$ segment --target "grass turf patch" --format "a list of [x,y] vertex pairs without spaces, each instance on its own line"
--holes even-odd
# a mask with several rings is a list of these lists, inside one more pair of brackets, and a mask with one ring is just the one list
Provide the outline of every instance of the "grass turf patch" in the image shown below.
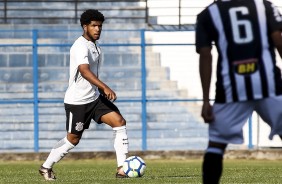
[[[144,176],[140,178],[115,179],[115,173],[116,161],[111,159],[109,160],[98,160],[63,160],[54,166],[54,169],[57,179],[56,183],[95,184],[112,184],[116,183],[133,184],[161,184],[190,183],[192,184],[201,183],[201,164],[202,160],[198,159],[192,160],[146,160],[147,168]],[[282,178],[282,165],[280,161],[258,160],[225,160],[223,175],[221,181],[223,183],[267,183],[269,184],[280,183]],[[43,178],[38,172],[41,162],[35,161],[5,161],[0,163],[0,183],[6,184],[13,183],[29,184],[40,183],[46,183]]]

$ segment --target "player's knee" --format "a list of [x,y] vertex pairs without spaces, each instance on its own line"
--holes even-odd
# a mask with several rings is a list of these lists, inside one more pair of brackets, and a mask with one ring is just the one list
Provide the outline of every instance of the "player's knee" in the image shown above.
[[76,145],[79,143],[81,136],[69,136],[69,134],[67,138],[68,140],[71,144]]
[[80,139],[72,139],[72,141],[70,141],[73,145],[77,145],[79,143]]
[[120,119],[119,117],[118,124],[120,126],[125,126],[126,124],[126,120],[125,119],[121,117]]

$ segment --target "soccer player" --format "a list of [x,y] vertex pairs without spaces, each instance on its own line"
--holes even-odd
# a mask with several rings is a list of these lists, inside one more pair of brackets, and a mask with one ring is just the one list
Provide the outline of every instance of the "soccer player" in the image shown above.
[[[282,18],[280,13],[276,7],[268,1],[264,0],[218,0],[208,6],[197,16],[196,33],[196,50],[199,54],[199,67],[203,93],[203,97],[202,116],[204,121],[209,124],[209,142],[203,160],[202,170],[203,184],[214,184],[219,183],[223,168],[223,155],[228,144],[239,144],[243,143],[242,128],[254,110],[256,111],[265,122],[270,126],[271,130],[269,137],[271,140],[275,134],[282,136],[282,89],[281,70],[276,66],[275,53],[275,47],[282,58],[282,39],[281,35],[282,25]],[[211,52],[213,43],[214,43],[218,53],[217,67],[216,72],[217,76],[215,102],[211,106],[209,94],[212,70],[212,56]]]
[[56,143],[52,149],[46,161],[42,165],[39,170],[39,173],[47,180],[55,180],[56,178],[52,169],[53,165],[58,162],[72,149],[78,144],[85,129],[88,129],[92,119],[99,124],[104,123],[112,127],[115,135],[114,147],[116,152],[117,166],[116,178],[122,178],[127,177],[123,171],[122,166],[127,156],[128,150],[128,139],[126,129],[126,122],[120,113],[118,108],[112,103],[117,97],[114,91],[99,79],[99,68],[101,64],[101,51],[97,41],[99,39],[102,29],[102,25],[104,21],[104,17],[102,13],[97,10],[89,9],[82,13],[80,20],[81,26],[84,34],[75,41],[70,50],[70,70],[69,85],[64,98],[66,117],[66,137]]

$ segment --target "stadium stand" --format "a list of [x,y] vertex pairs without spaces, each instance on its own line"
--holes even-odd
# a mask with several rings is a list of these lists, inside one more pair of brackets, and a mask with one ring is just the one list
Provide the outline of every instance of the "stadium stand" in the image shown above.
[[[138,4],[142,1],[81,1],[76,7],[78,11],[73,11],[73,3],[79,1],[18,1],[12,0],[0,2],[0,7],[3,11],[0,27],[0,44],[32,44],[32,29],[47,30],[39,33],[38,44],[70,44],[81,34],[79,25],[76,21],[82,10],[89,7],[94,7],[103,11],[108,19],[105,24],[100,44],[115,43],[140,43],[140,34],[138,30],[147,28],[146,13],[143,7]],[[204,149],[206,145],[206,125],[198,118],[199,107],[196,103],[167,101],[163,102],[147,102],[147,150],[195,150]],[[116,90],[119,98],[116,103],[127,120],[128,134],[130,141],[130,150],[142,150],[142,142],[141,103],[128,101],[126,99],[132,100],[141,98],[142,89],[141,78],[141,56],[139,47],[114,46],[102,47],[104,53],[101,77],[112,87]],[[6,46],[0,48],[0,100],[33,100],[33,77],[32,48],[28,46]],[[0,130],[2,137],[0,144],[0,152],[34,152],[34,120],[32,103],[16,103],[6,104],[2,103],[0,107]],[[62,47],[58,46],[46,47],[38,47],[38,96],[40,100],[63,100],[64,94],[67,87],[68,78],[69,46]],[[157,99],[188,98],[186,90],[178,89],[177,82],[170,80],[170,69],[161,65],[160,55],[148,47],[146,51],[147,89],[147,99]],[[65,115],[62,101],[52,103],[39,103],[39,152],[48,152],[53,144],[65,134]],[[83,139],[74,151],[112,151],[112,130],[105,125],[98,125],[92,123],[89,130],[83,135]],[[124,28],[125,23],[128,30],[134,29],[138,31],[119,31]]]

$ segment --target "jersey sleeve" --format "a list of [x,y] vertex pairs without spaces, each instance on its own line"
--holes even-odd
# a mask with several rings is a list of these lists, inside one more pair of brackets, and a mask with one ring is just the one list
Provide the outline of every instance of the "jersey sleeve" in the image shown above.
[[77,44],[76,47],[73,48],[73,53],[75,61],[77,65],[78,66],[82,64],[89,64],[88,55],[88,49],[86,45],[82,44]]
[[279,11],[279,10],[275,5],[268,1],[265,1],[266,15],[267,15],[268,25],[271,33],[272,32],[279,30],[282,31],[282,16],[280,12]]
[[211,27],[207,26],[211,24],[211,21],[209,13],[206,8],[204,11],[200,13],[197,17],[196,28],[196,37],[195,35],[196,40],[195,45],[196,43],[196,52],[199,53],[199,49],[203,47],[211,47],[212,45],[212,39],[210,33],[209,34],[210,28]]

